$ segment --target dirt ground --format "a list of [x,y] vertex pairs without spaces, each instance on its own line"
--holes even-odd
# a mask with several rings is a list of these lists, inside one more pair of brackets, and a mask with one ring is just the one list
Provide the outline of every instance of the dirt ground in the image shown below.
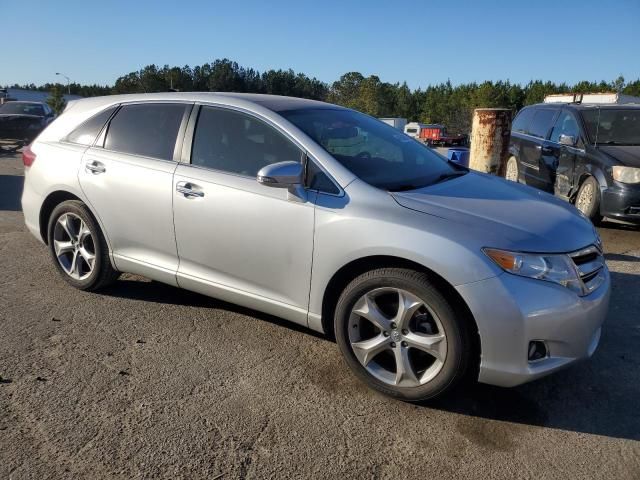
[[17,156],[0,157],[0,478],[225,478],[524,478],[537,479],[580,478],[639,479],[640,471],[640,231],[612,223],[600,228],[613,278],[612,302],[599,349],[592,359],[550,377],[511,390],[478,385],[442,401],[419,407],[382,397],[361,384],[346,370],[335,343],[278,319],[138,277],[125,276],[112,288],[98,294],[75,291],[58,277],[44,248],[25,229],[19,203],[23,172]]

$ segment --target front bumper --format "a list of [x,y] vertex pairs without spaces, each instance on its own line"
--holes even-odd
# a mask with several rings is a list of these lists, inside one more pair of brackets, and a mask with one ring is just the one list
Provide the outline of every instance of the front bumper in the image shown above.
[[[580,297],[565,287],[552,283],[504,273],[496,277],[456,287],[469,306],[478,326],[481,344],[481,361],[478,381],[508,388],[542,377],[592,355],[597,347],[600,338],[601,326],[607,314],[610,294],[610,276],[605,266],[606,280],[598,289],[586,296]],[[545,341],[549,354],[544,360],[528,361],[529,341]]]
[[604,216],[634,223],[640,223],[640,185],[627,185],[615,183],[602,191],[601,214]]

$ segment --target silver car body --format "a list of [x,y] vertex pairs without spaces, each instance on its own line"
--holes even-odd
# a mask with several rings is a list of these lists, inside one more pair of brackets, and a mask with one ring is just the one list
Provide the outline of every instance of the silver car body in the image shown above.
[[[380,257],[402,259],[431,270],[456,290],[469,308],[478,327],[481,351],[479,381],[502,386],[513,386],[551,372],[594,353],[609,302],[610,280],[604,265],[605,282],[589,295],[579,296],[561,285],[505,273],[481,251],[485,247],[541,253],[571,253],[600,242],[593,226],[570,205],[547,194],[494,177],[473,172],[463,177],[409,192],[389,193],[361,181],[302,131],[278,114],[278,110],[327,104],[305,100],[262,95],[213,93],[161,93],[93,98],[75,102],[41,134],[31,147],[37,159],[26,174],[22,203],[27,227],[36,237],[45,242],[42,213],[46,203],[69,194],[86,203],[98,221],[107,240],[114,268],[267,312],[322,332],[324,327],[322,312],[328,285],[335,276],[355,262],[365,262]],[[63,142],[64,137],[82,122],[109,106],[133,102],[172,102],[209,105],[238,110],[257,117],[278,129],[324,170],[340,189],[338,195],[306,190],[302,198],[292,196],[286,189],[268,188],[249,178],[190,165],[190,137],[177,140],[175,161],[164,161]],[[544,340],[550,347],[550,356],[532,363],[527,359],[527,347],[532,340]],[[176,189],[187,182],[198,186],[205,196],[197,198],[182,196]],[[90,169],[95,160],[106,169],[98,175]]]

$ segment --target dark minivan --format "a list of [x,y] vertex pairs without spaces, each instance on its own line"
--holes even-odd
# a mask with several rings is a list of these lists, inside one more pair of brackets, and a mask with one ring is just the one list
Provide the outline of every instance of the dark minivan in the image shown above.
[[618,104],[544,103],[523,108],[515,118],[512,127],[508,161],[505,171],[505,178],[523,183],[552,193],[571,202],[596,224],[604,216],[634,223],[640,223],[640,104]]

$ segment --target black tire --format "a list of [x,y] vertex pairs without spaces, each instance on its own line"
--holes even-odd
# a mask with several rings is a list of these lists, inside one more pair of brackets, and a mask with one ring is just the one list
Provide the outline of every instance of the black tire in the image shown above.
[[[61,203],[54,209],[50,216],[47,230],[49,250],[54,264],[61,275],[67,283],[80,290],[93,291],[106,287],[116,281],[120,273],[113,268],[110,259],[108,245],[96,221],[83,202],[76,200],[70,200]],[[68,213],[73,214],[81,219],[85,223],[91,234],[95,257],[92,271],[86,278],[76,279],[64,270],[57,257],[54,246],[54,231],[56,223],[61,216]]]
[[[588,218],[595,224],[599,224],[602,220],[602,216],[600,213],[600,206],[601,198],[599,185],[597,180],[592,176],[588,176],[582,183],[578,191],[574,200],[574,205]],[[592,192],[588,199],[582,199],[587,195],[586,192]]]
[[[449,391],[461,380],[465,377],[472,355],[471,336],[466,319],[458,313],[424,273],[402,268],[381,268],[364,273],[349,283],[339,298],[336,309],[334,326],[336,340],[347,364],[356,375],[370,387],[382,393],[401,400],[413,402],[420,402],[440,396]],[[349,339],[349,319],[356,302],[366,293],[378,288],[400,288],[416,296],[432,309],[439,318],[446,336],[446,356],[443,364],[438,373],[425,384],[409,387],[399,387],[380,380],[367,371],[355,355]]]

